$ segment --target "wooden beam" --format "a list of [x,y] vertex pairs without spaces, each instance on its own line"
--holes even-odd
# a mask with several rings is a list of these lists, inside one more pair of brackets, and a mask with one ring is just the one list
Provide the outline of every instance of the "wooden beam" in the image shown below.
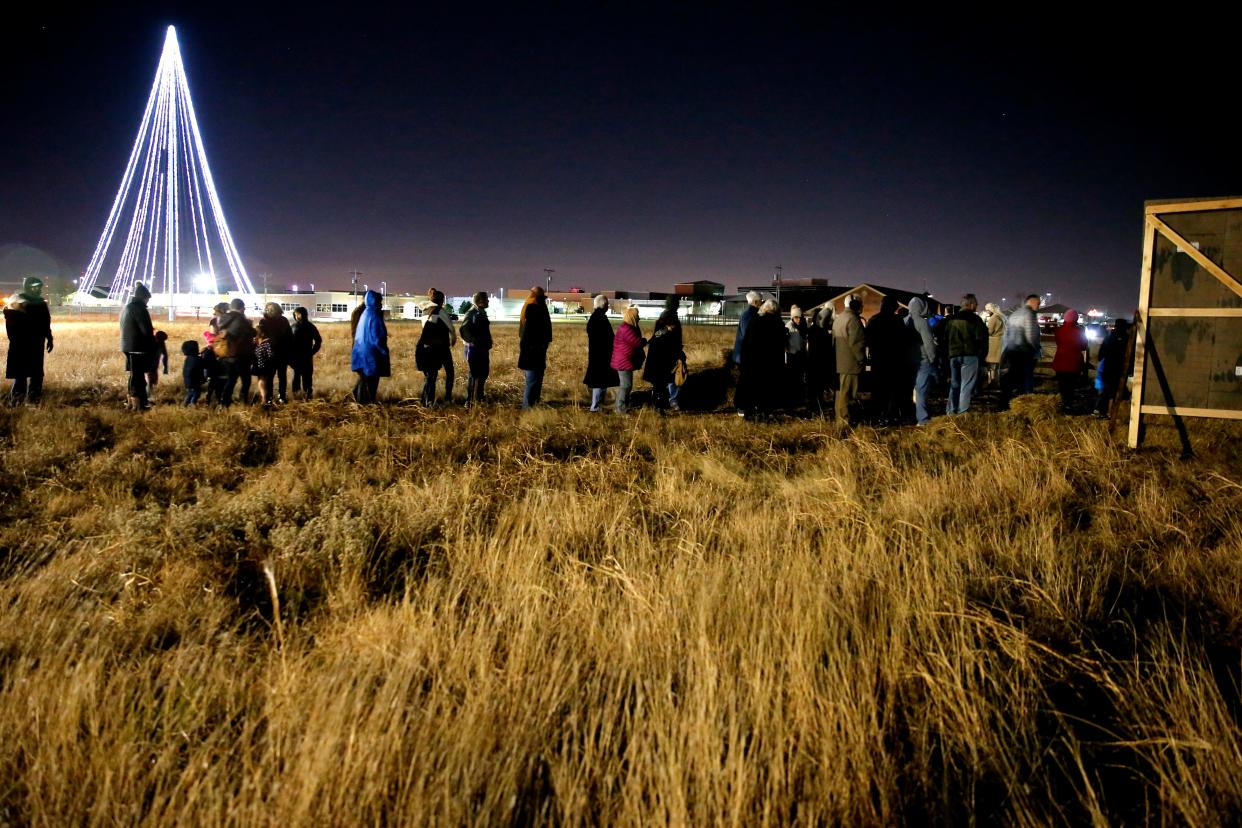
[[1153,201],[1145,203],[1145,214],[1150,215],[1157,215],[1171,213],[1192,212],[1231,209],[1242,209],[1242,197],[1230,197],[1226,198],[1166,202]]
[[1157,217],[1152,215],[1147,215],[1147,221],[1153,224],[1159,232],[1175,244],[1201,267],[1210,273],[1238,296],[1242,297],[1242,283],[1203,254],[1200,250]]
[[1147,216],[1144,225],[1139,303],[1134,319],[1135,331],[1134,364],[1131,392],[1132,396],[1127,442],[1130,448],[1138,448],[1141,439],[1142,403],[1143,399],[1146,355],[1145,350],[1147,334],[1146,320],[1150,302],[1151,282],[1154,249],[1157,230],[1152,216]]
[[1173,416],[1213,418],[1236,420],[1242,420],[1242,410],[1191,408],[1178,406],[1142,405],[1141,410],[1143,414],[1157,414]]
[[1182,317],[1205,318],[1242,318],[1242,307],[1192,308],[1153,308],[1148,309],[1148,317]]

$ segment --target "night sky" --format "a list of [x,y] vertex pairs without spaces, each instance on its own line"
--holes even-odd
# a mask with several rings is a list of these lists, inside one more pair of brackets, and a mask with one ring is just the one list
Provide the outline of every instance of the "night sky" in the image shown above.
[[396,290],[438,286],[451,293],[534,285],[553,266],[556,287],[666,289],[672,281],[705,278],[735,285],[767,282],[778,263],[787,277],[823,277],[838,285],[869,281],[953,297],[972,289],[985,301],[1050,290],[1057,301],[1129,312],[1137,295],[1142,200],[1242,193],[1241,141],[1222,122],[1240,93],[1226,25],[1173,33],[1154,19],[1133,30],[1065,11],[1043,20],[1013,17],[904,17],[886,5],[873,17],[816,17],[787,6],[613,6],[506,7],[464,6],[451,15],[289,14],[243,6],[232,12],[44,14],[14,20],[0,32],[4,115],[0,138],[0,243],[40,247],[79,273],[91,255],[119,182],[169,24],[176,25],[213,174],[234,235],[252,277],[270,271],[271,283],[347,287],[352,267]]

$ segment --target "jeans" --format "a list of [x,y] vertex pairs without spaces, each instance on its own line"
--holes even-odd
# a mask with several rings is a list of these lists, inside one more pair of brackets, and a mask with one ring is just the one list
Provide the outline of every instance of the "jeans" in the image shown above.
[[682,388],[675,383],[671,382],[668,385],[668,401],[671,408],[675,409],[679,409],[680,405],[678,401],[681,389]]
[[465,347],[467,369],[467,404],[474,402],[482,402],[484,398],[484,384],[490,373],[490,352],[486,349],[478,348],[468,343]]
[[377,394],[380,377],[376,376],[369,376],[365,375],[360,372],[356,372],[359,378],[354,388],[353,394],[356,402],[360,404],[373,404],[377,402]]
[[924,424],[930,421],[931,417],[927,404],[928,395],[935,381],[935,369],[933,363],[922,361],[918,368],[915,383],[915,397],[916,421],[920,424]]
[[[292,365],[292,391],[296,393],[299,389],[303,392],[305,399],[311,399],[313,392],[313,363],[309,360],[303,365]],[[281,395],[283,398],[283,389],[281,389]]]
[[436,388],[439,370],[433,371],[424,371],[424,384],[420,398],[422,403],[427,406],[431,406],[435,404]]
[[976,385],[979,372],[979,356],[974,356],[950,357],[951,380],[947,410],[947,414],[964,413],[969,410],[971,400]]
[[200,393],[200,388],[196,386],[191,386],[186,388],[186,392],[184,402],[184,406],[191,406],[197,403]]
[[527,410],[538,404],[541,399],[542,387],[544,376],[544,370],[523,370],[525,381],[523,395],[523,410]]
[[1003,357],[1003,365],[1007,369],[1002,377],[1002,396],[1007,400],[1015,396],[1032,393],[1034,388],[1035,367],[1039,357],[1036,353],[1019,350],[1012,349],[1005,351]]
[[633,387],[634,375],[634,370],[618,370],[619,382],[619,387],[616,395],[615,404],[615,409],[617,413],[625,413],[628,409],[628,400]]
[[591,402],[590,411],[595,412],[600,411],[605,401],[607,390],[606,388],[591,388]]
[[20,377],[14,378],[9,401],[15,406],[25,401],[36,403],[40,401],[43,383],[43,375],[39,374],[28,377]]

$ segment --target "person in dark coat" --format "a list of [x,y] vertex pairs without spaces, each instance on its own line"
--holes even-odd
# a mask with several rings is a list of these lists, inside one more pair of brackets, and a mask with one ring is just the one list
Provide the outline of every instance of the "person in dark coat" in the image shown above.
[[[757,316],[759,307],[762,303],[762,296],[756,291],[750,291],[746,296],[748,304],[739,318],[731,359],[734,366],[740,367],[743,361],[743,343],[748,329],[753,319]],[[746,387],[740,380],[740,376],[734,396],[734,402],[739,416],[744,416],[751,405],[745,398]]]
[[183,341],[181,351],[184,357],[183,368],[183,383],[185,392],[184,405],[191,406],[197,403],[203,385],[208,379],[208,367],[201,353],[197,342],[193,340]]
[[147,304],[151,296],[149,289],[142,282],[136,282],[132,297],[122,311],[120,317],[120,349],[126,358],[126,367],[129,374],[127,405],[134,410],[144,410],[150,407],[147,388],[147,374],[154,366],[156,347],[155,335]]
[[298,307],[293,312],[293,322],[291,326],[291,342],[289,363],[292,370],[292,389],[294,393],[302,391],[304,399],[309,400],[313,395],[313,377],[314,357],[321,349],[323,340],[316,326],[310,321],[307,307]]
[[614,332],[607,316],[609,305],[608,298],[601,294],[593,298],[594,309],[586,325],[586,330],[588,341],[588,360],[583,382],[591,391],[590,412],[601,412],[608,388],[618,387],[619,383],[618,372],[610,366],[614,340]]
[[447,323],[440,314],[441,306],[432,301],[427,301],[422,307],[422,327],[415,354],[416,368],[423,373],[425,380],[421,396],[422,403],[427,406],[434,406],[436,399],[436,386],[440,370],[444,367],[446,358],[450,358],[450,332]]
[[275,388],[274,401],[281,403],[287,403],[288,368],[292,358],[292,328],[280,304],[268,301],[264,308],[264,314],[260,322],[271,345],[272,355],[272,366]]
[[[680,404],[678,399],[680,388],[674,381],[674,371],[679,362],[685,362],[682,325],[679,317],[680,299],[676,295],[666,298],[664,309],[654,325],[643,376],[644,380],[653,384],[653,396],[658,410],[672,409],[679,410]],[[666,376],[666,381],[659,382]]]
[[741,374],[739,380],[739,390],[748,404],[742,415],[749,419],[765,419],[774,412],[782,397],[780,383],[784,376],[787,335],[777,304],[772,300],[766,300],[748,327],[742,346]]
[[881,302],[880,310],[869,319],[864,331],[864,337],[870,360],[872,416],[881,425],[894,425],[902,420],[902,392],[907,369],[909,346],[908,332],[901,318],[897,315],[898,301],[893,296],[884,296]]
[[213,343],[213,348],[218,356],[223,380],[218,403],[225,408],[230,406],[240,380],[240,401],[249,405],[256,330],[245,314],[245,302],[238,297],[230,301],[228,311],[221,315],[216,325],[217,330]]
[[467,368],[467,391],[466,406],[483,402],[485,383],[490,374],[490,351],[493,345],[489,318],[486,311],[491,301],[487,292],[481,291],[474,294],[472,298],[473,305],[467,312],[459,331],[460,337],[465,343],[464,349]]
[[1129,348],[1130,332],[1129,320],[1119,319],[1115,322],[1113,331],[1106,337],[1098,352],[1095,385],[1098,393],[1093,413],[1095,418],[1107,419],[1110,415],[1110,405],[1117,396],[1118,391],[1129,375],[1132,366],[1126,362],[1126,353]]
[[682,329],[678,313],[681,301],[675,295],[666,301],[665,308],[655,324],[648,346],[643,379],[653,386],[652,396],[657,410],[663,413],[671,406],[677,388],[673,380],[673,372],[678,361],[684,359]]
[[23,289],[9,301],[3,311],[9,345],[6,366],[6,378],[13,380],[10,395],[11,404],[18,405],[24,402],[36,404],[40,401],[43,387],[44,354],[53,351],[53,339],[50,327],[50,312],[42,295],[43,281],[35,277],[26,277],[23,282]]
[[950,387],[946,414],[952,415],[967,412],[983,366],[986,360],[989,346],[989,335],[987,325],[977,314],[978,301],[974,294],[966,294],[962,298],[959,310],[946,320],[945,324],[950,370]]
[[363,311],[358,318],[351,353],[351,368],[359,377],[353,392],[356,402],[363,404],[377,403],[379,379],[391,375],[386,325],[383,315],[382,300],[377,292],[368,289],[364,298]]
[[523,410],[529,409],[540,402],[545,371],[547,350],[552,340],[552,324],[546,301],[546,293],[542,287],[534,286],[520,313],[519,336],[519,354],[518,367],[524,374]]
[[818,414],[823,414],[826,394],[833,386],[836,375],[832,333],[832,305],[825,304],[814,316],[807,330],[807,387],[809,403],[812,411]]

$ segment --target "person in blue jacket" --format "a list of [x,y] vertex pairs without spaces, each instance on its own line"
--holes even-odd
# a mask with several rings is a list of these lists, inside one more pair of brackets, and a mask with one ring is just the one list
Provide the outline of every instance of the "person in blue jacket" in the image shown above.
[[351,356],[351,368],[359,377],[353,392],[355,401],[361,404],[372,404],[377,402],[377,392],[380,378],[391,376],[386,326],[383,315],[382,300],[377,292],[369,289],[365,295],[363,310],[357,322]]

